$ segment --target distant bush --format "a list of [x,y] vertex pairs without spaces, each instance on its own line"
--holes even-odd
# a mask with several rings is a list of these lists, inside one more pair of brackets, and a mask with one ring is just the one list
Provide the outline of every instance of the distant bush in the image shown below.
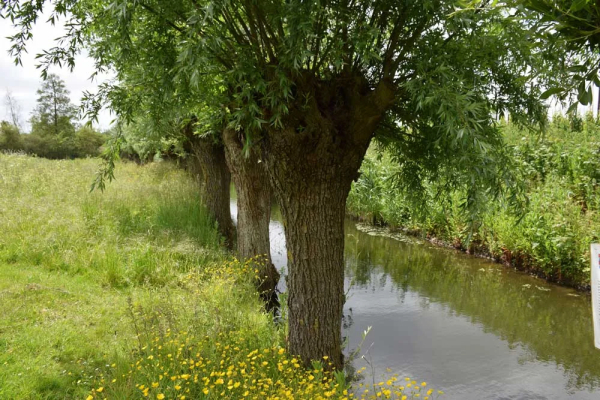
[[19,131],[17,127],[12,125],[5,121],[0,122],[0,150],[17,151],[21,151],[23,148],[23,144],[21,136]]
[[69,159],[91,157],[99,156],[102,147],[109,136],[100,133],[87,126],[84,126],[78,129],[66,130],[57,135],[52,134],[34,129],[31,134],[20,134],[18,128],[3,120],[0,126],[0,151],[17,152],[21,152],[45,158],[54,159]]

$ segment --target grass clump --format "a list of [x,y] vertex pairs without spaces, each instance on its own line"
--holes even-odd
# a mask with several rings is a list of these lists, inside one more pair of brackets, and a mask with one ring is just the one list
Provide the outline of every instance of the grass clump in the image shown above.
[[268,398],[276,395],[282,398],[317,398],[327,392],[329,397],[335,393],[334,377],[323,370],[323,366],[315,364],[315,371],[307,371],[301,365],[298,359],[288,355],[282,346],[284,342],[280,332],[267,315],[255,312],[261,308],[252,283],[256,274],[254,266],[249,262],[243,263],[233,260],[199,273],[190,273],[185,280],[185,288],[195,295],[190,302],[179,303],[177,299],[162,300],[145,307],[133,303],[130,309],[139,340],[129,359],[115,362],[98,376],[95,386],[89,394],[90,398],[130,399],[135,398],[203,399],[208,398]]
[[129,357],[108,362],[97,374],[87,399],[232,399],[381,399],[434,399],[433,390],[425,389],[426,383],[418,384],[409,380],[401,385],[396,376],[380,384],[351,386],[344,372],[332,372],[327,357],[313,363],[310,369],[303,367],[301,360],[285,350],[284,331],[276,327],[270,318],[255,312],[261,307],[252,282],[257,279],[258,267],[252,260],[241,263],[234,259],[206,270],[189,274],[184,280],[184,288],[194,295],[191,300],[182,298],[158,298],[150,305],[130,304],[130,313],[137,335],[138,342]]
[[142,168],[134,164],[120,164],[117,173],[118,179],[103,193],[97,192],[89,193],[89,185],[95,174],[97,162],[93,160],[52,161],[17,155],[2,155],[0,159],[0,171],[2,190],[0,194],[0,228],[4,234],[0,238],[0,263],[35,265],[49,271],[62,271],[71,275],[83,274],[93,276],[106,286],[117,287],[147,284],[165,284],[177,274],[218,259],[220,255],[219,238],[207,214],[203,209],[194,186],[188,178],[173,166],[165,163],[152,164]]

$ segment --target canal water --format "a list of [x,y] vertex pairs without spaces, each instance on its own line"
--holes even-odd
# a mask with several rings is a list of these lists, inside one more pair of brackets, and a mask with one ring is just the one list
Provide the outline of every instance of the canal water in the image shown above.
[[[600,351],[593,346],[592,313],[589,295],[553,285],[497,264],[401,235],[388,234],[385,230],[361,226],[348,219],[346,223],[346,285],[348,293],[342,332],[348,340],[348,353],[361,344],[363,331],[373,327],[360,348],[371,366],[377,382],[393,374],[428,382],[428,387],[445,391],[443,398],[448,400],[493,399],[600,399]],[[279,213],[275,212],[271,224],[271,250],[274,263],[285,272],[286,264],[285,239]],[[355,370],[365,366],[369,375],[371,368],[364,359],[358,358],[352,363]],[[236,207],[232,202],[232,212],[235,221]]]

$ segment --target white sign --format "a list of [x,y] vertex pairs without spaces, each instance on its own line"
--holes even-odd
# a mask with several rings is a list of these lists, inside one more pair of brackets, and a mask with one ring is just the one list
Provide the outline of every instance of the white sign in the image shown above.
[[592,303],[593,320],[594,330],[594,337],[595,347],[600,349],[600,244],[591,244],[591,281]]

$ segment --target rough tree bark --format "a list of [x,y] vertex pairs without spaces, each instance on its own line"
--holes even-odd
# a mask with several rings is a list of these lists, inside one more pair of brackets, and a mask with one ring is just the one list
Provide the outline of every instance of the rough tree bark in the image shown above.
[[251,147],[247,156],[243,151],[243,143],[238,132],[232,129],[225,129],[223,133],[226,160],[236,189],[238,210],[237,219],[237,251],[240,259],[245,260],[258,256],[266,256],[264,264],[260,263],[259,279],[257,283],[257,288],[269,309],[278,305],[277,301],[276,288],[280,276],[271,259],[270,249],[269,226],[271,211],[271,191],[269,181],[257,147]]
[[365,80],[355,76],[345,76],[333,82],[314,82],[309,78],[298,83],[298,98],[309,99],[302,107],[291,109],[284,122],[284,129],[270,129],[263,146],[267,171],[282,212],[288,255],[288,285],[289,330],[288,345],[290,353],[300,355],[305,365],[310,366],[310,361],[328,356],[333,368],[340,369],[343,365],[341,326],[344,299],[344,222],[346,199],[376,128],[395,95],[385,81],[374,90],[369,88]]
[[224,238],[226,247],[232,250],[235,242],[235,228],[231,219],[230,206],[230,192],[231,176],[225,160],[224,146],[216,142],[211,138],[206,138],[194,135],[190,124],[185,128],[188,141],[186,145],[188,152],[192,158],[188,165],[190,172],[196,176],[200,187],[202,200],[207,209],[217,224],[220,233]]

